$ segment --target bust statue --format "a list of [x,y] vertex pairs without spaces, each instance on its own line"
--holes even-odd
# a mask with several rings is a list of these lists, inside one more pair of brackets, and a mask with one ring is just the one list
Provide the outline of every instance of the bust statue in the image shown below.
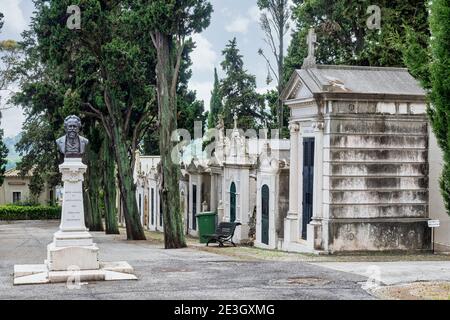
[[64,119],[64,128],[67,135],[63,136],[56,140],[56,142],[59,152],[63,153],[66,158],[81,158],[84,153],[89,142],[85,137],[79,136],[79,132],[81,127],[81,121],[79,117],[74,115],[70,115]]

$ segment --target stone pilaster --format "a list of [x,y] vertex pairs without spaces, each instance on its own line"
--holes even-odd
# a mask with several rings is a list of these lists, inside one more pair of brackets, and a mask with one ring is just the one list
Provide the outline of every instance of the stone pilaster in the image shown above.
[[313,123],[314,136],[315,140],[314,161],[315,164],[314,169],[314,188],[313,213],[312,220],[307,227],[307,236],[308,246],[312,249],[321,249],[322,245],[322,230],[323,208],[323,154],[324,150],[323,145],[323,134],[324,124],[321,120]]
[[290,131],[290,148],[291,146],[290,155],[290,165],[289,188],[289,207],[288,214],[284,222],[284,246],[288,247],[290,242],[295,242],[299,239],[298,222],[298,201],[299,169],[299,149],[298,151],[299,143],[299,132],[300,126],[296,123],[291,123],[289,127]]

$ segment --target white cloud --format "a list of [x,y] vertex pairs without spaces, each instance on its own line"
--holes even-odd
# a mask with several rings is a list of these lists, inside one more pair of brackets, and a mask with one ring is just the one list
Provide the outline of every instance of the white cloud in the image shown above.
[[228,17],[232,16],[231,10],[229,8],[225,7],[223,8],[222,8],[220,12],[225,16]]
[[271,90],[276,90],[276,86],[274,85],[268,85],[270,86],[265,86],[256,88],[256,92],[260,94],[264,94]]
[[[261,12],[257,5],[252,5],[247,11],[244,15],[237,15],[225,28],[227,32],[247,33],[251,23],[259,23],[260,17]],[[228,9],[226,10],[222,10],[223,14],[228,17],[232,17],[232,16]]]
[[197,93],[197,99],[202,100],[204,101],[205,107],[205,111],[209,111],[210,105],[211,92],[213,88],[213,83],[212,81],[208,82],[201,82],[191,81],[189,84],[189,88],[196,91]]
[[225,26],[226,31],[230,32],[243,33],[247,33],[250,23],[250,19],[246,17],[240,16],[239,16],[232,20],[231,23]]
[[255,6],[250,7],[248,11],[248,14],[251,20],[252,19],[254,21],[259,23],[260,19],[260,16],[261,12],[257,5],[253,5]]
[[25,119],[22,108],[20,107],[7,104],[12,92],[17,92],[19,88],[16,83],[8,88],[12,91],[11,92],[3,90],[4,91],[0,91],[0,109],[1,111],[0,128],[4,130],[4,137],[14,137],[22,131],[22,125]]
[[4,24],[3,28],[2,33],[5,33],[13,35],[18,35],[27,28],[27,22],[24,16],[24,14],[20,6],[22,0],[1,0],[2,4],[1,11],[4,15]]
[[192,63],[193,63],[192,68],[195,71],[213,71],[215,63],[217,59],[217,53],[213,50],[213,46],[203,35],[199,34],[195,34],[193,37],[193,41],[196,43],[196,47],[193,51],[191,55]]

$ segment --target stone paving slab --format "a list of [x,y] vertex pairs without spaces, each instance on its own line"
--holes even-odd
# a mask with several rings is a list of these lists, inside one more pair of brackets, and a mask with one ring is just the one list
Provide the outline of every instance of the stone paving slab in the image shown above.
[[100,249],[99,260],[104,261],[127,261],[133,268],[138,281],[118,281],[90,282],[82,285],[77,289],[69,289],[66,283],[13,286],[14,265],[42,263],[46,256],[46,245],[52,241],[52,235],[58,229],[59,221],[21,221],[10,223],[0,223],[0,299],[225,299],[229,300],[254,299],[274,299],[278,300],[293,299],[301,300],[320,299],[374,299],[371,295],[361,288],[361,284],[365,282],[366,277],[334,270],[297,261],[270,261],[238,259],[216,253],[206,252],[192,248],[164,250],[161,243],[153,241],[127,241],[125,235],[106,235],[102,233],[93,232],[94,239]]
[[390,285],[408,283],[422,281],[450,281],[450,261],[402,261],[400,262],[327,262],[313,263],[315,266],[328,268],[331,270],[339,271],[367,277],[375,277],[379,273],[380,282],[386,285]]

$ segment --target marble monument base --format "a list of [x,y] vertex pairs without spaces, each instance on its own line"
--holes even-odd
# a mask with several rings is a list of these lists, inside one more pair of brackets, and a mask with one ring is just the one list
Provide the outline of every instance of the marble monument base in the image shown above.
[[77,284],[76,281],[82,282],[93,281],[133,280],[137,280],[132,267],[126,261],[121,261],[117,262],[99,262],[99,269],[87,270],[77,270],[71,269],[63,271],[50,271],[47,264],[29,265],[14,265],[14,285],[46,284],[51,283],[58,283],[65,282],[69,284]]
[[99,249],[85,226],[82,187],[83,176],[87,167],[82,163],[81,158],[66,158],[63,164],[59,166],[64,184],[64,189],[61,222],[59,229],[54,235],[53,240],[47,247],[47,260],[41,265],[14,265],[14,285],[27,284],[35,284],[76,281],[123,280],[137,280],[132,267],[126,262],[116,262],[100,263],[98,257]]

